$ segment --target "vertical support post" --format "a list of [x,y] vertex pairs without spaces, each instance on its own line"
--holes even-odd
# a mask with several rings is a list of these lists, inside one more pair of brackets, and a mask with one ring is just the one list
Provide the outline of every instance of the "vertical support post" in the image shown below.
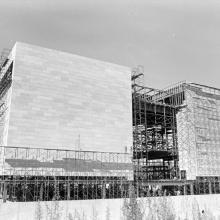
[[42,182],[40,184],[40,191],[39,200],[42,201],[44,200],[43,196],[44,198],[44,186]]
[[3,203],[5,203],[7,199],[7,183],[8,182],[4,181],[3,190]]
[[106,185],[103,181],[102,188],[102,199],[105,199],[106,197]]
[[213,189],[215,195],[216,193],[216,180],[217,179],[213,178],[214,182],[213,183]]
[[184,195],[187,195],[187,185],[185,183],[183,187],[184,187]]
[[124,197],[124,193],[125,189],[124,190],[124,185],[121,181],[120,188],[120,198],[123,198]]
[[136,196],[139,197],[139,188],[140,184],[141,183],[137,182],[136,189]]
[[67,189],[67,200],[70,200],[70,185],[69,178],[68,176]]
[[194,184],[192,182],[190,185],[190,194],[193,195],[194,195]]
[[212,194],[212,186],[211,181],[208,182],[209,186],[209,194]]
[[3,180],[1,180],[0,187],[0,195],[2,199],[3,197]]

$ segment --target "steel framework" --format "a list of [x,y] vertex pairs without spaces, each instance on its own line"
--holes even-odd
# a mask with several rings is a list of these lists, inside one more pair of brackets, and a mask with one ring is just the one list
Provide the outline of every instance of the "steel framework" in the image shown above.
[[106,152],[84,151],[78,150],[78,151],[24,147],[16,147],[4,146],[7,129],[7,121],[9,117],[10,92],[12,81],[13,61],[10,57],[10,51],[5,49],[1,56],[0,63],[0,173],[0,194],[4,201],[7,199],[13,201],[24,201],[51,200],[55,198],[64,199],[86,199],[109,198],[117,198],[127,196],[129,186],[133,178],[132,155],[127,153],[122,154],[120,153]]
[[[144,78],[143,67],[140,66],[132,70],[132,86],[133,108],[133,138],[134,142],[133,147],[134,176],[137,192],[144,194],[153,186],[162,189],[172,186],[172,193],[179,191],[183,194],[191,193],[189,194],[214,193],[219,193],[219,181],[220,177],[219,158],[220,153],[219,149],[220,139],[220,90],[218,89],[193,83],[181,82],[162,90],[151,88],[144,86]],[[212,130],[215,134],[210,134]]]
[[[220,90],[215,88],[191,83],[182,82],[162,90],[152,88],[144,86],[144,74],[143,67],[139,66],[132,70],[132,97],[133,119],[133,144],[132,155],[109,152],[81,151],[36,148],[28,147],[16,147],[4,146],[4,139],[0,136],[0,194],[4,200],[19,201],[29,201],[63,199],[82,199],[119,198],[129,196],[129,189],[133,184],[138,196],[150,196],[186,194],[220,193],[220,152],[219,148],[220,142]],[[0,62],[0,132],[5,133],[9,101],[8,93],[12,82],[13,63],[8,57],[8,51],[2,55]]]
[[1,157],[5,159],[1,165],[1,176],[0,180],[1,184],[1,196],[5,199],[20,201],[52,200],[56,194],[56,189],[59,193],[59,199],[81,199],[114,198],[118,198],[126,195],[128,187],[133,178],[133,171],[131,158],[131,154],[107,152],[83,151],[78,151],[51,149],[35,148],[8,147],[0,147],[1,151]]

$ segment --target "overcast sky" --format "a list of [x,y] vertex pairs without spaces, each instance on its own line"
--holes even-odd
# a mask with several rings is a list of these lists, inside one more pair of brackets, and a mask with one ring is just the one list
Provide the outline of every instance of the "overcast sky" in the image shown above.
[[0,0],[0,50],[6,47],[12,47],[16,41],[20,41],[60,50],[115,63],[131,67],[131,68],[139,64],[143,65],[145,69],[145,77],[146,85],[161,88],[179,81],[185,80],[213,86],[220,88],[220,0],[214,0],[98,0]]

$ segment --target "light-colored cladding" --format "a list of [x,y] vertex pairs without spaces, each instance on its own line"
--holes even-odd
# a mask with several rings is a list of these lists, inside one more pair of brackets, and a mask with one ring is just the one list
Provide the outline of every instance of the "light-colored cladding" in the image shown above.
[[125,152],[125,146],[128,150],[132,145],[132,114],[130,72],[129,68],[113,64],[66,53],[26,44],[22,43],[16,43],[13,76],[10,117],[7,146],[28,146],[54,148],[75,149],[110,152]]
[[178,139],[179,157],[179,166],[180,170],[185,170],[186,172],[186,178],[189,180],[195,180],[197,175],[197,167],[196,154],[195,123],[195,119],[193,109],[194,103],[192,97],[191,99],[192,93],[193,92],[186,90],[185,93],[185,100],[183,106],[185,105],[185,107],[181,109],[180,110],[177,114],[177,135]]
[[203,87],[199,88],[191,86],[185,92],[186,101],[185,102],[186,107],[181,110],[177,115],[177,131],[179,147],[179,160],[180,170],[186,170],[187,179],[195,179],[199,176],[220,176],[220,106],[220,91]]

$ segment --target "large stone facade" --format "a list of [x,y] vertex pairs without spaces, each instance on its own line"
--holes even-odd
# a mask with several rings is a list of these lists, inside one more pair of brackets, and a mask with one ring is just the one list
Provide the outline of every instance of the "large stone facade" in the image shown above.
[[13,71],[11,100],[7,141],[7,146],[18,146],[56,148],[78,150],[112,152],[125,152],[125,149],[130,149],[132,145],[132,114],[130,69],[126,67],[53,50],[22,43],[17,43],[13,49],[13,58],[14,66]]
[[220,90],[205,86],[187,85],[185,92],[185,107],[177,115],[177,129],[179,153],[179,164],[181,170],[186,170],[186,175],[187,179],[193,180],[197,177],[212,176],[220,176],[220,107]]

